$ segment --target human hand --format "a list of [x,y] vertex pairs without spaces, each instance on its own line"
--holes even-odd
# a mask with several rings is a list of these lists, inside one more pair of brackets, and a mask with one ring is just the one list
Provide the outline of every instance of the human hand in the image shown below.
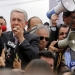
[[5,47],[2,51],[2,53],[0,57],[0,66],[5,66]]
[[20,43],[24,41],[25,39],[23,35],[24,32],[23,29],[18,26],[17,25],[14,29],[13,27],[13,32],[16,38],[18,39]]
[[54,14],[51,16],[52,26],[56,26],[57,25],[57,21],[59,18],[59,16],[55,14]]
[[54,47],[57,42],[58,41],[55,41],[51,42],[51,44],[49,46],[48,50],[52,52],[59,52],[61,49]]
[[6,49],[4,47],[3,51],[2,49],[1,58],[2,56],[5,62],[5,51]]
[[5,63],[3,57],[0,57],[0,66],[5,66]]
[[14,69],[21,69],[21,60],[19,59],[18,61],[15,57],[14,63],[13,61],[13,65]]

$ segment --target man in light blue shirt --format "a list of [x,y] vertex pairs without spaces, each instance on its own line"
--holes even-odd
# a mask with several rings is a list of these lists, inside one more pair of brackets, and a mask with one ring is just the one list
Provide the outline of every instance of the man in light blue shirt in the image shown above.
[[71,58],[70,49],[71,48],[67,48],[66,52],[64,53],[64,57],[66,65],[69,67],[70,67]]

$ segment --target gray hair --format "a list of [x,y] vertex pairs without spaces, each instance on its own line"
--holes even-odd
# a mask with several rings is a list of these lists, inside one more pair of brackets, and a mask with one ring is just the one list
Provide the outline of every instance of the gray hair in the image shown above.
[[24,18],[26,22],[28,19],[28,15],[26,11],[22,9],[13,9],[11,12],[10,16],[11,16],[13,12],[19,12],[24,14]]
[[48,33],[50,37],[50,34],[51,30],[45,26],[43,25],[38,25],[34,31],[33,33],[37,34],[36,33],[41,29],[45,29]]

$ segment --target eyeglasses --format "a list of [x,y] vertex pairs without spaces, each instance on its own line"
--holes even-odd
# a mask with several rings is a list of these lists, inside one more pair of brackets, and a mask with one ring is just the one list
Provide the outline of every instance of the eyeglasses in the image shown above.
[[40,40],[46,39],[44,40],[49,41],[49,38],[47,37],[40,36]]

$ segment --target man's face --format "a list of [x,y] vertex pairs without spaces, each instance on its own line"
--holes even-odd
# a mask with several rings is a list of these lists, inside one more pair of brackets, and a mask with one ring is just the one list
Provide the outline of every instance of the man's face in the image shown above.
[[35,26],[43,24],[42,23],[42,21],[38,18],[32,18],[30,21],[30,28],[27,30],[29,31]]
[[51,67],[53,71],[54,66],[54,62],[53,58],[48,58],[43,56],[42,55],[40,59],[44,60],[45,61],[51,66]]
[[68,31],[68,27],[69,28],[68,26],[67,28],[61,27],[59,31],[58,40],[63,40],[65,38]]
[[6,25],[6,23],[4,19],[0,18],[0,24],[1,26]]
[[49,40],[49,34],[47,30],[43,29],[39,29],[37,33],[36,34],[41,37],[40,38],[39,46],[40,50],[43,50],[46,46]]
[[64,22],[66,25],[70,25],[71,23],[72,22],[72,28],[75,28],[75,19],[73,19],[73,23],[72,21],[72,17],[75,17],[75,13],[72,13],[70,16],[66,17],[64,17]]
[[24,29],[26,25],[24,17],[24,14],[19,12],[13,12],[11,15],[10,20],[12,31],[14,27],[15,28],[17,26],[18,26],[23,29]]
[[75,28],[75,13],[71,14],[71,17],[74,17],[73,21],[72,28]]

